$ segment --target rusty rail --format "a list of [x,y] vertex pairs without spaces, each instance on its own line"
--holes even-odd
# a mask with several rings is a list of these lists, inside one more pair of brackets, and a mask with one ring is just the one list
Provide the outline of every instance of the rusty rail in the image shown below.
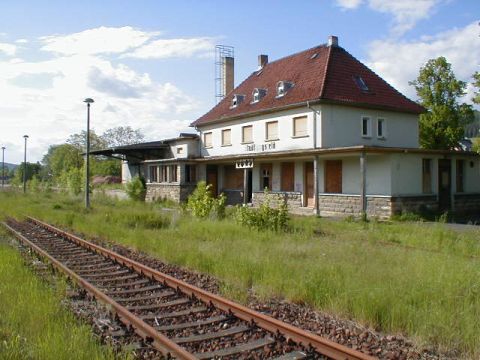
[[[304,346],[313,348],[319,353],[333,359],[352,360],[369,360],[374,358],[370,356],[293,326],[206,291],[151,268],[140,263],[98,245],[94,244],[37,219],[28,216],[29,221],[96,253],[114,261],[148,277],[196,298],[207,304],[211,304],[217,308],[230,313],[242,320],[255,323],[258,327],[275,334],[281,334],[287,339]],[[160,333],[95,287],[87,281],[69,269],[7,224],[3,223],[6,228],[20,240],[42,256],[48,259],[56,267],[63,271],[80,285],[104,303],[109,304],[124,324],[132,325],[136,332],[141,336],[153,340],[153,345],[164,354],[172,355],[181,359],[196,359],[193,355]]]

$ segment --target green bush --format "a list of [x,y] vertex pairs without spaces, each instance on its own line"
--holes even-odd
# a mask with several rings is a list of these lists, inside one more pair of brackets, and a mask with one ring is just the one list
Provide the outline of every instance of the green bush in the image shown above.
[[144,201],[145,199],[146,191],[146,187],[145,180],[139,176],[135,176],[131,181],[126,184],[125,189],[130,199],[138,201]]
[[289,222],[290,218],[289,217],[287,204],[284,202],[277,208],[271,208],[268,198],[268,194],[266,191],[265,196],[265,200],[258,209],[255,209],[243,206],[238,206],[234,214],[234,217],[237,223],[243,226],[260,230],[283,231],[287,231],[290,229]]
[[218,198],[214,198],[211,193],[211,185],[207,185],[205,181],[200,181],[194,191],[189,197],[185,209],[195,217],[204,219],[208,217],[212,218],[221,219],[225,217],[225,210],[226,198],[224,194],[219,195]]
[[77,195],[81,193],[83,188],[83,172],[81,168],[71,168],[70,170],[62,172],[58,180],[58,184],[66,191],[74,195]]

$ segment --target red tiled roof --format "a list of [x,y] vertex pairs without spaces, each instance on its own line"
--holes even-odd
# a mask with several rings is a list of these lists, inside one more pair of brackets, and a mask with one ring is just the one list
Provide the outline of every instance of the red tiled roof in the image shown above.
[[[423,107],[402,95],[385,81],[342,48],[337,46],[321,45],[266,64],[261,70],[253,73],[214,107],[208,112],[192,123],[193,126],[202,125],[217,121],[276,109],[314,101],[334,102],[365,107],[384,108],[389,110],[419,114],[424,111]],[[276,89],[278,81],[287,81],[294,84],[283,97],[277,98]],[[259,102],[252,104],[252,93],[255,88],[266,89],[267,93]],[[232,99],[234,94],[245,95],[244,100],[236,108],[231,108]],[[354,76],[360,76],[368,87],[369,91],[362,91],[354,80]]]

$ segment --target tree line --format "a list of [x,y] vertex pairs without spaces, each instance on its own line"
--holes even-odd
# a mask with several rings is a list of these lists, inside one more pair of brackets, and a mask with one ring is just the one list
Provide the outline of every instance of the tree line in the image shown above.
[[[82,189],[83,179],[85,172],[85,167],[84,154],[86,150],[86,130],[79,133],[73,134],[69,136],[65,143],[53,145],[49,147],[47,152],[43,157],[41,162],[33,163],[26,162],[26,178],[29,182],[31,187],[36,187],[42,184],[49,187],[54,186],[66,189],[75,194],[81,193]],[[138,129],[134,129],[129,126],[125,127],[121,126],[106,130],[103,134],[97,135],[92,129],[90,132],[90,146],[91,150],[100,150],[117,146],[139,143],[144,141],[144,134]],[[121,160],[109,158],[102,156],[92,156],[90,163],[90,172],[92,176],[121,176]],[[12,184],[18,185],[23,182],[24,165],[23,163],[15,169],[12,178]]]

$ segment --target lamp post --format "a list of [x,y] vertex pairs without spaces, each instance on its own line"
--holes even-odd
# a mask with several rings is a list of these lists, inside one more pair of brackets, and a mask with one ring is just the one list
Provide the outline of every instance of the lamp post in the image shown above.
[[27,139],[30,137],[27,135],[25,135],[23,136],[25,141],[24,146],[24,162],[23,181],[23,192],[26,193],[26,188],[27,170]]
[[90,138],[90,104],[95,102],[92,98],[87,98],[83,101],[87,104],[87,123],[86,146],[86,168],[85,191],[85,206],[87,209],[90,207],[89,180],[90,171],[89,166]]
[[5,174],[5,163],[4,154],[6,147],[4,146],[2,146],[2,177],[2,188],[4,188]]

